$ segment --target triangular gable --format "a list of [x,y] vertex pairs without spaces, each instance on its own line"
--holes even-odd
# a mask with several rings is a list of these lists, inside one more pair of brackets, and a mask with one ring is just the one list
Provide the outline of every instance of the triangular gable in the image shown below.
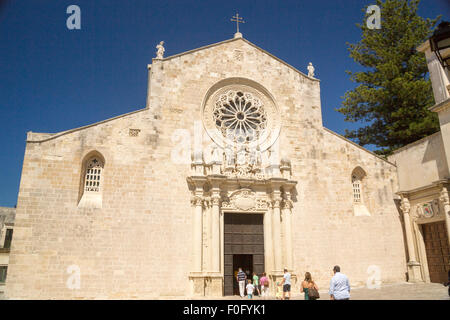
[[159,60],[166,61],[185,55],[193,53],[199,51],[222,45],[223,44],[241,40],[258,50],[264,53],[293,70],[306,78],[312,81],[316,81],[320,82],[320,80],[315,78],[310,77],[305,74],[286,62],[268,52],[249,41],[243,38],[233,38],[219,42],[187,51],[167,57],[162,59],[152,58]]

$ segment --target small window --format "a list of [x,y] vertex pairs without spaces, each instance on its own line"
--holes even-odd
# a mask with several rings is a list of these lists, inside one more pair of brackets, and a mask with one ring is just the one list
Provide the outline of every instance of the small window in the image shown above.
[[357,176],[353,175],[352,177],[353,193],[353,197],[354,203],[361,203],[361,182]]
[[79,197],[78,208],[102,208],[102,196],[104,176],[105,159],[98,151],[93,151],[86,155],[82,163],[80,178]]
[[13,229],[9,228],[6,231],[5,237],[4,248],[5,248],[9,249],[11,246],[13,231]]
[[352,171],[351,178],[353,194],[353,203],[356,204],[363,204],[364,202],[363,191],[364,193],[364,184],[363,186],[364,179],[366,175],[365,171],[360,167],[358,166]]
[[100,190],[101,180],[101,176],[103,168],[103,164],[101,160],[99,158],[95,157],[88,161],[86,168],[85,182],[84,186],[84,190],[88,192],[99,192]]
[[0,284],[4,284],[6,280],[7,272],[7,266],[0,266]]

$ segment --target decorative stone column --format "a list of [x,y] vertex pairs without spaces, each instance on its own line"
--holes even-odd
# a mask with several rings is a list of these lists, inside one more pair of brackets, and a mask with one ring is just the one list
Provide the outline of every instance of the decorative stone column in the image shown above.
[[202,239],[203,231],[203,198],[200,196],[195,196],[193,200],[195,208],[194,209],[193,232],[193,254],[194,260],[193,271],[198,272],[202,272],[202,251],[203,243]]
[[[221,211],[220,207],[221,197],[221,192],[220,185],[226,178],[225,176],[218,174],[211,174],[206,177],[208,186],[210,187],[210,197],[208,197],[210,205],[210,209],[208,212],[207,227],[208,233],[208,270],[203,270],[203,274],[205,281],[205,296],[222,296],[223,292],[223,274],[221,268],[221,264],[223,251],[221,242],[223,231]],[[214,171],[214,165],[218,164],[213,161],[213,173]]]
[[[281,204],[282,206],[281,188],[288,180],[283,178],[277,177],[273,177],[268,180],[270,184],[271,196],[273,210],[272,211],[272,236],[273,242],[274,267],[271,271],[271,277],[273,282],[271,288],[275,289],[275,283],[282,280],[280,279],[283,277],[282,252],[285,250],[284,245],[281,240]],[[272,294],[276,293],[272,290]]]
[[447,238],[450,245],[450,202],[448,190],[446,186],[442,184],[442,188],[440,194],[440,198],[439,198],[442,204],[444,211],[445,220],[447,232]]
[[273,228],[272,224],[273,220],[273,207],[271,203],[267,201],[268,208],[263,217],[264,237],[264,241],[265,253],[264,251],[265,259],[265,269],[268,270],[267,275],[275,268],[274,260],[273,241]]
[[[292,181],[288,181],[282,187],[284,194],[283,208],[282,215],[282,219],[284,227],[284,233],[285,237],[284,238],[285,265],[292,273],[293,267],[293,255],[292,222],[292,212],[293,202],[291,198],[291,190],[295,187],[296,183]],[[290,175],[287,177],[290,178]]]
[[274,258],[275,265],[274,272],[281,272],[283,267],[282,266],[282,257],[281,234],[281,211],[280,213],[281,197],[278,192],[274,194],[273,199],[273,234],[274,254]]
[[[197,296],[201,296],[205,294],[205,280],[203,274],[203,269],[202,265],[203,259],[203,218],[204,194],[203,187],[206,181],[205,176],[191,176],[188,180],[191,184],[193,186],[191,202],[193,204],[192,225],[192,268],[189,277],[192,285],[191,289],[191,293]],[[193,168],[198,174],[201,170],[197,168],[201,166],[197,164]]]
[[203,244],[202,249],[203,247],[203,266],[202,271],[208,271],[212,270],[213,256],[213,249],[211,244],[211,240],[213,232],[212,227],[212,201],[211,197],[207,196],[208,197],[204,197],[203,204],[203,218],[202,231],[204,232],[204,236],[202,238]]
[[212,272],[220,272],[220,252],[221,254],[220,245],[220,206],[219,208],[220,200],[220,196],[214,192],[212,199],[212,257],[213,255],[212,264]]
[[415,282],[422,281],[420,266],[420,263],[416,261],[416,257],[414,243],[414,239],[410,217],[410,205],[409,201],[407,197],[401,194],[401,209],[403,213],[407,246],[408,250],[409,260],[407,264],[408,270],[409,282]]
[[292,204],[291,200],[284,200],[283,202],[282,217],[284,233],[284,246],[285,260],[284,265],[289,270],[293,269],[292,246],[292,222],[291,218],[292,214]]

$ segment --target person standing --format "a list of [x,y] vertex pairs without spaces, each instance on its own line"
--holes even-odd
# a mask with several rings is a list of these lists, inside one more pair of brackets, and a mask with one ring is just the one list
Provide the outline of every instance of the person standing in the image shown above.
[[313,281],[310,273],[308,272],[305,273],[305,278],[301,285],[301,292],[304,292],[304,296],[305,300],[315,300],[319,297],[316,297],[313,293],[310,297],[311,290],[312,292],[314,288],[318,294],[318,287],[314,281]]
[[253,273],[253,284],[254,288],[258,295],[259,297],[261,294],[261,293],[259,289],[259,279],[258,275],[254,272]]
[[284,272],[284,274],[283,279],[281,283],[283,286],[283,295],[282,300],[285,300],[286,298],[286,291],[288,294],[288,301],[291,297],[291,275],[285,267]]
[[254,286],[252,283],[252,282],[249,278],[248,283],[246,287],[247,294],[249,299],[252,299],[253,297],[253,292],[255,287]]
[[261,296],[265,299],[267,298],[269,291],[269,281],[267,277],[265,271],[262,275],[262,276],[260,279],[261,292]]
[[330,288],[329,292],[331,301],[332,300],[349,300],[350,298],[350,287],[348,277],[340,272],[340,267],[336,265],[333,269],[334,275],[331,280],[330,284]]
[[237,274],[236,279],[239,285],[239,290],[241,298],[244,298],[245,294],[244,293],[246,278],[247,278],[245,273],[242,270],[242,268],[239,268],[239,270]]

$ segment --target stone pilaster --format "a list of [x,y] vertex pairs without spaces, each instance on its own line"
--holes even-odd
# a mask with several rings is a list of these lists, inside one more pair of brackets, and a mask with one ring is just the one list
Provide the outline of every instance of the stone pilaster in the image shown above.
[[446,226],[447,232],[447,238],[450,245],[450,202],[448,190],[447,186],[443,185],[441,189],[440,196],[439,200],[441,201],[444,212]]
[[283,185],[282,189],[284,193],[283,197],[284,199],[283,204],[282,219],[284,226],[284,232],[285,236],[284,239],[285,261],[285,265],[291,273],[294,266],[293,261],[293,245],[292,222],[292,214],[293,202],[291,198],[291,190],[295,187],[296,183],[292,181],[288,181]]
[[201,196],[196,196],[193,198],[194,206],[193,233],[193,271],[198,272],[202,271],[202,252],[203,246],[202,237],[203,231],[202,233],[203,221],[203,200]]
[[197,176],[195,177],[191,177],[191,181],[195,188],[193,192],[193,196],[191,199],[193,206],[194,211],[193,216],[193,245],[192,243],[193,251],[193,272],[201,272],[203,268],[202,267],[203,236],[203,216],[204,196],[204,192],[203,187],[206,181],[206,178],[201,176]]
[[267,274],[273,270],[275,266],[274,262],[273,239],[273,228],[272,224],[273,220],[273,207],[271,203],[268,203],[268,208],[264,215],[263,219],[264,219],[263,223],[264,231],[265,263],[265,269],[267,270]]
[[220,236],[220,195],[215,193],[212,198],[212,254],[213,258],[212,265],[212,272],[220,272],[220,253],[221,255]]
[[409,282],[415,282],[422,281],[422,279],[420,267],[420,263],[416,261],[416,255],[415,251],[413,230],[410,218],[410,205],[409,201],[407,197],[402,195],[401,205],[401,209],[403,214],[405,231],[407,244],[409,260],[407,264],[408,272]]
[[280,272],[282,269],[282,255],[281,232],[281,214],[280,210],[281,202],[281,197],[277,191],[273,198],[273,235],[274,257],[275,266],[274,271]]
[[204,241],[202,248],[203,247],[204,252],[203,253],[203,271],[212,271],[213,255],[213,248],[211,242],[213,232],[212,227],[212,200],[210,196],[204,197],[203,206],[203,218],[204,218],[202,231],[203,229],[204,233],[202,240]]
[[291,200],[283,200],[282,218],[284,234],[284,248],[285,258],[284,265],[288,270],[292,270],[293,266],[292,247],[292,204]]

